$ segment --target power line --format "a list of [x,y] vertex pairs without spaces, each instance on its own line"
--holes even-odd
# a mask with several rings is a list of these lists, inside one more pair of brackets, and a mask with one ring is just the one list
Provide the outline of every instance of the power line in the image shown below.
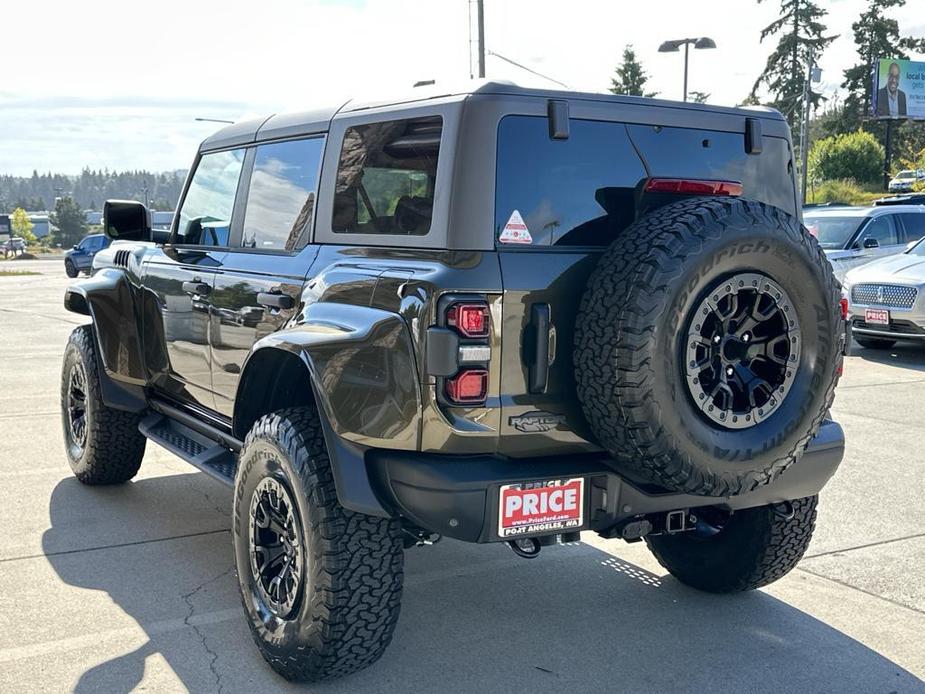
[[557,84],[567,89],[571,89],[568,85],[562,82],[530,68],[502,55],[490,50],[486,50],[487,54],[502,60],[521,69],[547,80]]

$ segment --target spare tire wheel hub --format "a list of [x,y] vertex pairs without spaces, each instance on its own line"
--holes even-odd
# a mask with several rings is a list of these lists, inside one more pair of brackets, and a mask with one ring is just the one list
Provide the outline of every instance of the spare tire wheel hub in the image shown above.
[[801,346],[799,321],[792,301],[780,285],[766,275],[758,273],[741,273],[714,281],[688,319],[685,369],[688,391],[696,407],[714,424],[727,429],[741,429],[754,426],[771,415],[780,407],[792,385],[797,371]]

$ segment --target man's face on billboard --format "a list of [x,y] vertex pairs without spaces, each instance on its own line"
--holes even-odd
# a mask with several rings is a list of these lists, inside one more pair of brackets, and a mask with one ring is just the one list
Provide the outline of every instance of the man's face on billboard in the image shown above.
[[898,89],[900,74],[900,67],[895,63],[890,66],[888,73],[887,87],[891,95],[895,95]]

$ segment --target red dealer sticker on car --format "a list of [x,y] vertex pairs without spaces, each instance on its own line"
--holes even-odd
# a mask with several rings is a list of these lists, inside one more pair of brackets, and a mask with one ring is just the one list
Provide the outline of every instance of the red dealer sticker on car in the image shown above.
[[500,488],[498,536],[502,538],[517,537],[537,533],[552,533],[578,529],[583,525],[584,485],[584,478],[560,480],[505,485]]

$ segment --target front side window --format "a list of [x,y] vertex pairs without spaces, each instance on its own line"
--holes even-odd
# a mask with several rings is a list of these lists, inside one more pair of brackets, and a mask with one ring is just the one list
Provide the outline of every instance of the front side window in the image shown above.
[[440,116],[431,118],[390,121],[350,127],[345,133],[337,171],[332,228],[337,233],[424,235],[430,230],[432,217],[442,122]]
[[907,241],[917,240],[925,236],[925,213],[908,213],[900,215],[905,228]]
[[871,220],[863,230],[858,244],[862,249],[864,246],[864,242],[869,239],[875,239],[881,247],[885,246],[896,245],[900,243],[892,217],[892,215],[884,215]]
[[224,247],[228,246],[232,214],[236,193],[244,158],[244,149],[209,153],[202,156],[191,181],[179,215],[176,244]]
[[303,248],[308,242],[314,213],[318,174],[324,143],[323,137],[262,145],[257,147],[244,218],[242,247],[263,250],[295,250]]

